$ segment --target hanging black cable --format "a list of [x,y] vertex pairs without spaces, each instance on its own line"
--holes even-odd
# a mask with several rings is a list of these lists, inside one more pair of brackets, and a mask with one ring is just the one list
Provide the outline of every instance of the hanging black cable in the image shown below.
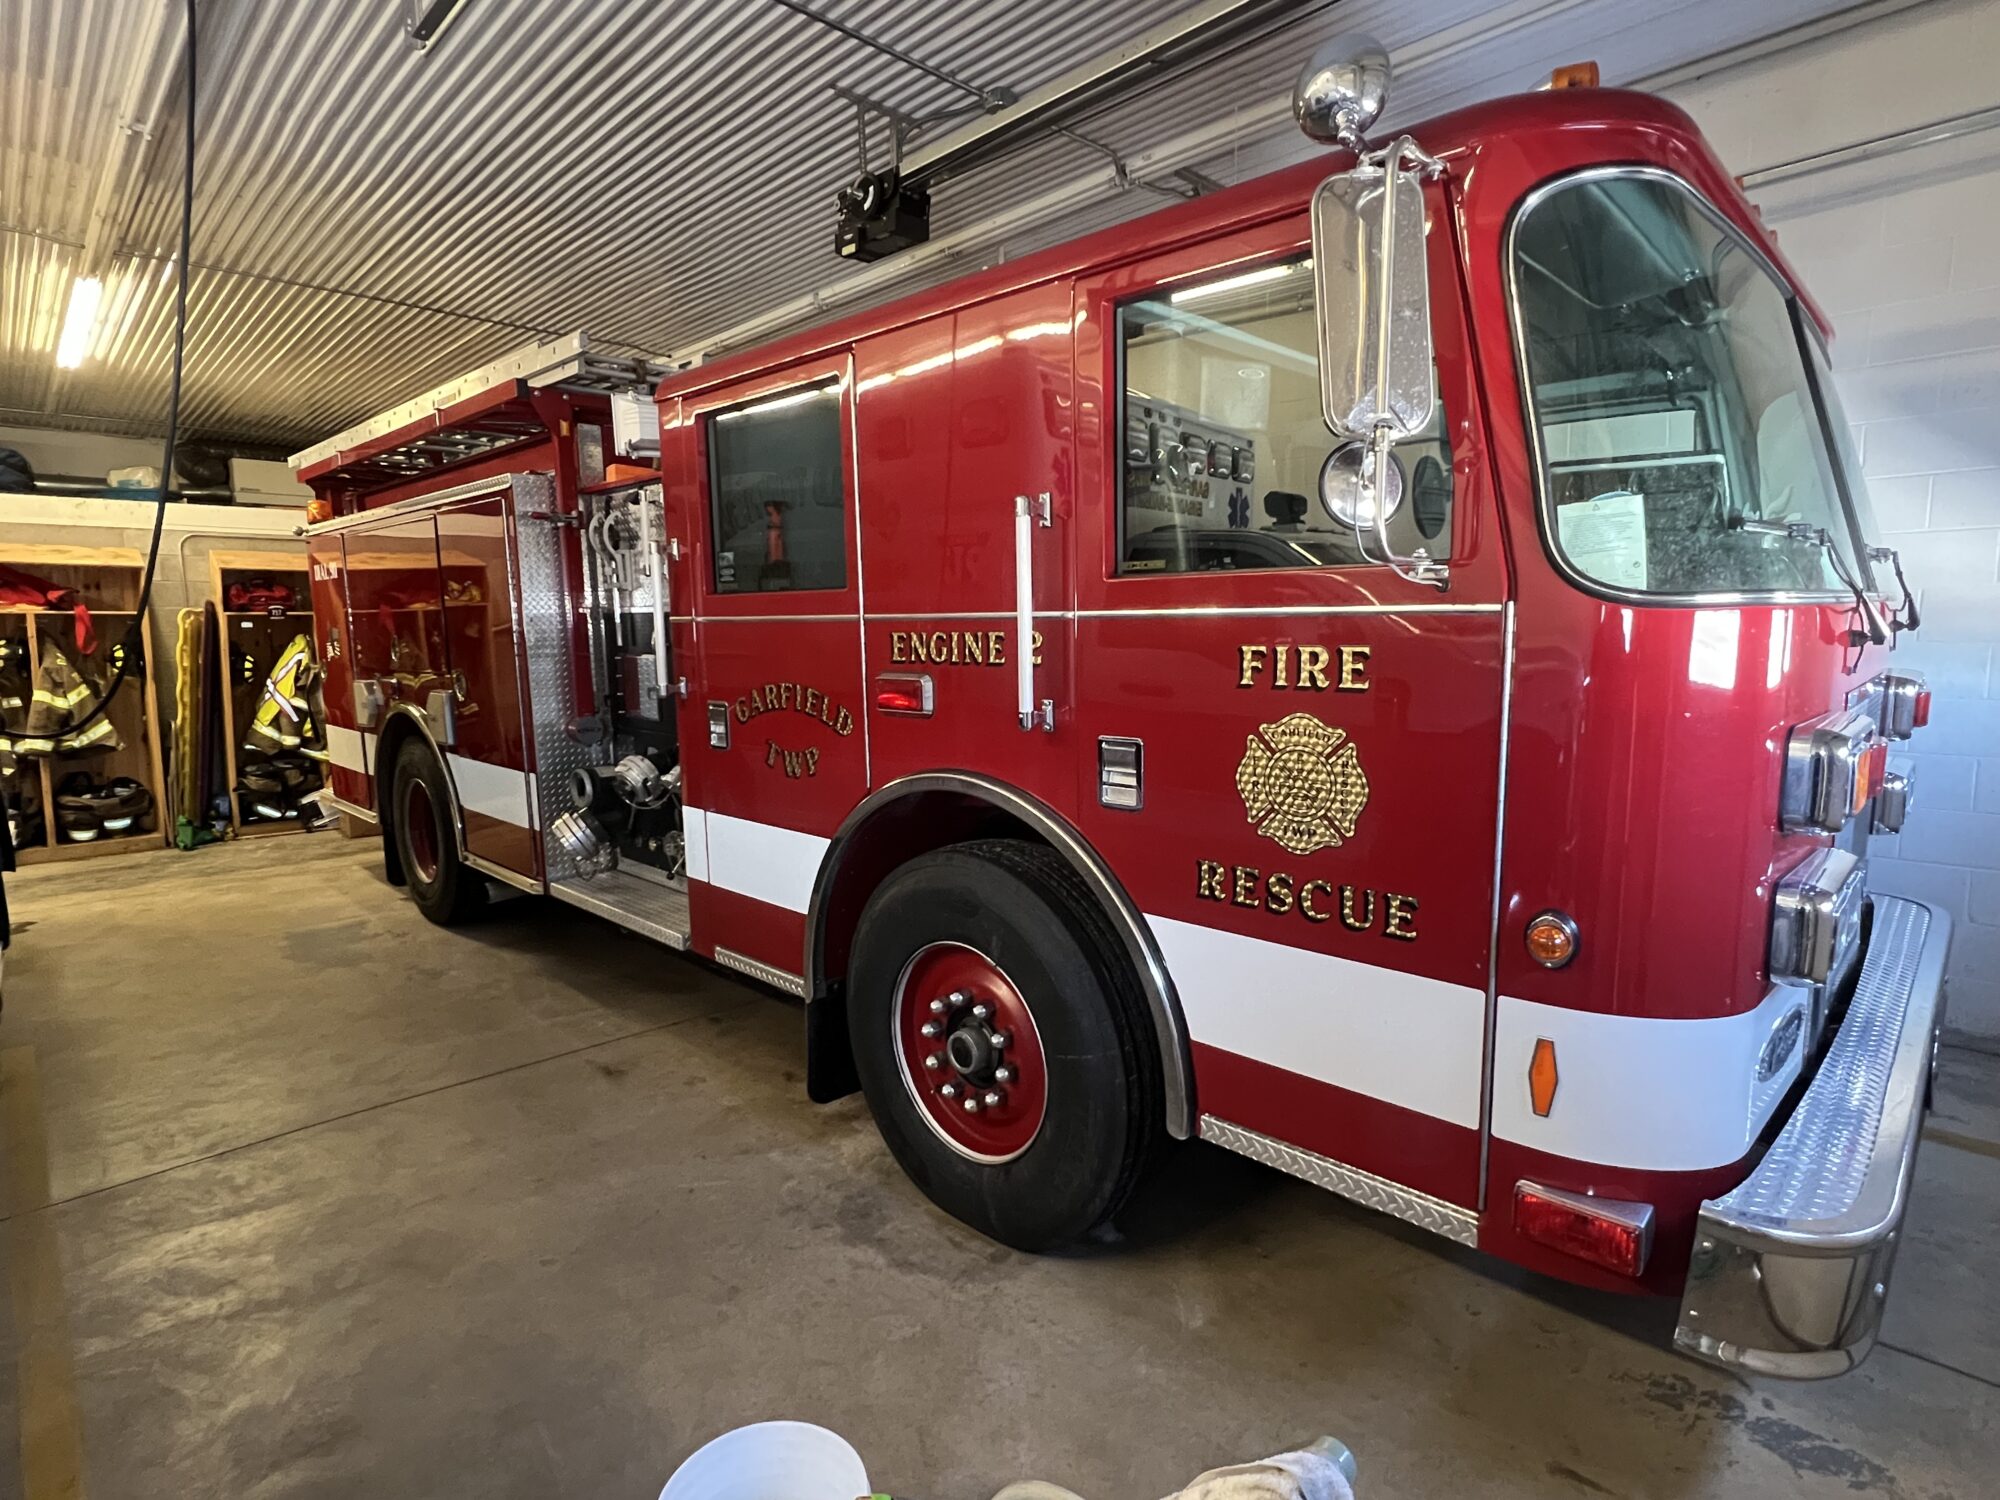
[[185,0],[186,27],[184,153],[181,215],[173,343],[165,441],[153,527],[135,613],[126,630],[113,675],[95,706],[79,720],[65,727],[63,737],[69,739],[107,714],[116,696],[140,657],[170,494],[177,442],[184,356],[192,210],[194,197],[194,168],[197,77],[196,0]]

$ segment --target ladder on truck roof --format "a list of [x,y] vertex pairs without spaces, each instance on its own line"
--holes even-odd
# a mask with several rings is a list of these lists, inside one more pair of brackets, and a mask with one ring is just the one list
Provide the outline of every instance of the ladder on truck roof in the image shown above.
[[292,471],[303,481],[362,462],[383,481],[412,477],[517,441],[542,431],[542,422],[519,399],[533,391],[553,389],[650,397],[655,384],[678,367],[657,361],[592,352],[586,332],[579,333],[534,342],[290,456]]

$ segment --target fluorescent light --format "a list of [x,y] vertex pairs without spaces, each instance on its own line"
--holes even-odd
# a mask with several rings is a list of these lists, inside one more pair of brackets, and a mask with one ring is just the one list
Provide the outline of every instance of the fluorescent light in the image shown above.
[[1268,266],[1218,281],[1173,292],[1170,297],[1171,304],[1180,305],[1286,277],[1302,267],[1302,263],[1293,262]]
[[751,415],[760,415],[808,402],[837,393],[838,384],[826,384],[812,387],[726,411],[717,414],[716,421],[725,421]]
[[59,338],[55,357],[57,368],[74,370],[80,366],[89,350],[103,293],[103,282],[97,277],[80,277],[73,282],[64,322]]

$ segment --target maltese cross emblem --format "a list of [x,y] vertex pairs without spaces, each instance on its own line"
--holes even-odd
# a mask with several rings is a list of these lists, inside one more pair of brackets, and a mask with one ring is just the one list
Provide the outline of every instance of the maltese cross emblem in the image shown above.
[[1328,726],[1309,713],[1295,712],[1247,737],[1246,749],[1235,778],[1248,820],[1258,825],[1256,830],[1295,856],[1335,847],[1354,836],[1356,824],[1370,793],[1356,747],[1341,729]]

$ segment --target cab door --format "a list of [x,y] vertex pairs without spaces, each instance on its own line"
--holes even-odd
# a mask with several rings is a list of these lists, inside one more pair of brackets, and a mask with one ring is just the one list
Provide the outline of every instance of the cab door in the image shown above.
[[1479,1204],[1482,1091],[1504,692],[1511,620],[1445,217],[1434,202],[1430,242],[1441,416],[1422,440],[1398,446],[1407,497],[1390,530],[1398,549],[1449,557],[1448,588],[1410,582],[1374,561],[1317,500],[1319,469],[1334,445],[1321,418],[1310,235],[1303,215],[1124,267],[1079,286],[1077,382],[1084,474],[1079,526],[1078,716],[1087,748],[1078,817],[1150,923],[1186,1015],[1201,1133],[1268,1158],[1272,1142],[1472,1210]]
[[803,969],[804,921],[814,880],[832,836],[868,788],[867,734],[862,695],[851,362],[846,354],[797,364],[685,397],[662,440],[671,534],[694,538],[690,567],[677,581],[673,645],[689,681],[680,709],[682,788],[692,947],[779,983],[796,982]]

